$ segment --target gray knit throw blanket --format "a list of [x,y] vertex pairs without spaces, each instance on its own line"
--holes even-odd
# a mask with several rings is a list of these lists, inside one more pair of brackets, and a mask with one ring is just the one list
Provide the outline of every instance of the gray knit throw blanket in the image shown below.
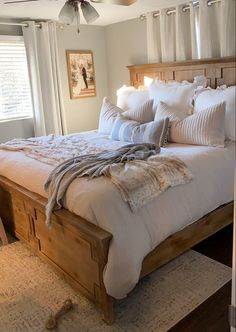
[[[161,148],[153,144],[145,143],[143,144],[130,144],[116,150],[106,151],[94,154],[89,154],[71,158],[58,165],[50,174],[46,182],[44,187],[49,196],[46,208],[46,223],[49,227],[51,224],[51,216],[53,211],[62,207],[62,200],[69,186],[75,178],[80,177],[88,176],[88,178],[92,178],[104,175],[110,177],[109,167],[115,164],[123,164],[136,160],[146,160],[151,156],[158,154]],[[112,182],[116,184],[116,181]]]

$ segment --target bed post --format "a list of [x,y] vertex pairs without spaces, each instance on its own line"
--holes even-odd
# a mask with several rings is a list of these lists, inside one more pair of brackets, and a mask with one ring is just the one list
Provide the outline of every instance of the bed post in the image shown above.
[[113,298],[109,295],[107,293],[103,280],[103,275],[104,269],[107,263],[108,257],[109,245],[112,237],[111,235],[103,238],[102,237],[100,242],[98,242],[96,246],[92,252],[93,252],[93,259],[97,260],[96,259],[95,257],[99,257],[99,271],[100,287],[96,287],[95,290],[95,294],[96,292],[98,298],[100,298],[100,306],[102,311],[103,319],[108,325],[112,325],[114,322]]
[[103,319],[108,325],[112,325],[114,322],[114,313],[113,302],[113,298],[110,296],[106,294],[104,297],[104,300],[102,306],[103,315]]

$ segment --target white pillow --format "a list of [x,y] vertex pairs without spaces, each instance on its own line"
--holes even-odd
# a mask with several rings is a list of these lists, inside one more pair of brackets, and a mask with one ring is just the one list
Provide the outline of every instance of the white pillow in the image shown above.
[[224,89],[208,89],[200,91],[197,96],[195,100],[195,112],[200,112],[208,107],[224,101],[226,102],[225,125],[225,134],[227,138],[236,141],[235,127],[235,123],[236,119],[235,120],[236,107],[235,103],[236,93],[236,86],[234,86]]
[[183,84],[165,85],[157,83],[152,83],[148,89],[150,98],[154,100],[154,111],[157,107],[161,100],[166,103],[170,106],[174,106],[179,113],[183,116],[190,114],[192,110],[193,105],[192,104],[194,94],[195,86],[194,84]]
[[136,121],[140,123],[146,123],[150,122],[154,120],[153,105],[153,100],[148,100],[142,105],[134,109],[131,109],[122,113],[123,114],[121,115],[130,120],[132,120]]
[[142,105],[148,100],[150,99],[149,94],[147,89],[138,90],[133,87],[128,87],[124,86],[118,90],[117,93],[117,106],[124,110],[125,111],[131,109],[135,109]]
[[100,113],[99,123],[98,132],[101,133],[106,134],[110,134],[117,115],[122,113],[124,111],[118,107],[110,102],[107,97],[104,97]]
[[[168,140],[172,142],[180,143],[184,144],[203,145],[218,147],[224,147],[224,142],[225,138],[224,131],[225,104],[225,102],[223,102],[205,109],[200,112],[192,114],[181,120],[176,119],[171,123]],[[170,116],[172,109],[168,105],[164,103],[160,103],[157,112],[161,113],[163,117],[167,116],[168,117]]]

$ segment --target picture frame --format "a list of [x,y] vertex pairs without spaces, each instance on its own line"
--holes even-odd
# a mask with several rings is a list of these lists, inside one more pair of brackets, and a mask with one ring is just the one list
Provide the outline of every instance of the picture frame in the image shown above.
[[66,53],[68,74],[70,97],[72,99],[76,99],[90,97],[95,97],[96,93],[95,72],[94,68],[93,51],[67,50]]

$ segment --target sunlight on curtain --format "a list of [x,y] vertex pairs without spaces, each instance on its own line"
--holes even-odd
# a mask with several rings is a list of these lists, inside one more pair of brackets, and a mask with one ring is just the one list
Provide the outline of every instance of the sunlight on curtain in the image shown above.
[[192,1],[189,5],[190,9],[183,12],[183,7],[186,3],[175,7],[175,13],[167,14],[169,9],[160,9],[159,14],[160,18],[153,18],[152,12],[146,16],[147,20],[148,56],[148,62],[158,62],[181,61],[191,59],[231,56],[235,54],[235,4],[236,0],[223,0],[208,6],[208,0],[199,0],[199,7],[195,6]]
[[235,55],[236,45],[236,27],[235,29],[236,21],[236,1],[234,0],[221,0],[221,52],[221,56],[231,56]]
[[[160,33],[158,33],[158,25],[157,18],[154,18],[152,12],[146,14],[147,18],[147,47],[148,61],[149,63],[156,62],[160,62],[161,60],[160,52],[158,52],[158,42],[160,39]],[[154,37],[155,35],[155,39]]]
[[193,3],[191,3],[190,6],[190,15],[191,33],[191,43],[192,55],[192,59],[199,59],[200,57],[200,38],[199,19],[199,8],[193,5]]
[[[221,3],[216,3],[208,7],[206,0],[199,0],[199,21],[200,43],[200,57],[205,58],[220,57],[221,50],[220,43],[221,36],[220,27],[220,19]],[[230,1],[232,0],[227,0]]]
[[173,60],[171,59],[175,59],[176,55],[176,36],[175,19],[174,15],[170,14],[166,14],[168,9],[164,9],[160,10],[160,26],[161,44],[162,62],[168,62]]
[[58,135],[65,133],[65,125],[62,94],[60,82],[60,78],[59,63],[57,51],[56,26],[56,22],[42,22],[40,29],[35,27],[35,22],[31,21],[28,21],[28,27],[23,27],[23,32],[27,56],[31,86],[34,115],[34,127],[36,136],[40,136],[47,135],[51,133]]
[[[183,5],[181,5],[176,7],[176,15],[175,19],[176,27],[176,59],[177,61],[181,61],[189,59],[192,57],[191,33],[191,29],[190,14],[183,11]],[[174,17],[173,13],[172,16]]]

